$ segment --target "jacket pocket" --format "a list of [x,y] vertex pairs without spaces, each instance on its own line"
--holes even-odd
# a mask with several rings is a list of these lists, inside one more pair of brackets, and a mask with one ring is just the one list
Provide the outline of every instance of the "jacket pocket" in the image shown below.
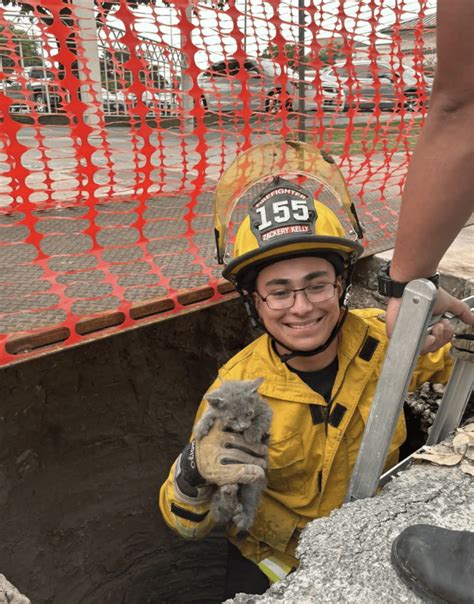
[[305,495],[307,492],[307,478],[305,473],[304,452],[301,434],[297,433],[291,433],[280,439],[276,440],[270,442],[269,450],[268,479],[268,488],[274,491],[290,495],[297,494]]

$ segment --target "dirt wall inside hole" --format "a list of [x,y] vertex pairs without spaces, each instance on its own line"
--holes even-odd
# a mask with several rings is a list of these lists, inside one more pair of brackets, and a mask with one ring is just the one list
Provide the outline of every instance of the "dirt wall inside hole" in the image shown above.
[[164,524],[156,504],[158,489],[188,436],[199,400],[213,379],[219,366],[250,339],[247,320],[237,299],[198,311],[0,370],[0,572],[35,603],[77,603],[213,602],[222,601],[226,545],[222,537],[217,534],[202,542],[187,542],[174,535]]

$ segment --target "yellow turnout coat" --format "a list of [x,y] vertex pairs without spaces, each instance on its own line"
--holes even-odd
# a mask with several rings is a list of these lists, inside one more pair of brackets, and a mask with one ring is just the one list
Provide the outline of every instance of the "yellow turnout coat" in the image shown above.
[[[330,404],[308,386],[280,360],[273,350],[269,336],[265,334],[254,341],[224,365],[209,390],[215,390],[222,380],[248,380],[260,377],[266,378],[258,390],[274,410],[268,453],[268,485],[249,536],[240,542],[230,526],[228,536],[244,555],[255,562],[272,581],[280,579],[292,568],[297,566],[294,553],[299,533],[310,520],[327,515],[343,503],[382,366],[387,340],[384,323],[378,318],[382,312],[378,309],[363,309],[349,312],[340,334],[338,349],[338,371],[332,391]],[[202,538],[213,528],[208,499],[197,501],[181,496],[175,489],[173,481],[174,465],[167,480],[161,488],[159,505],[166,523],[185,538]],[[436,352],[420,356],[409,389],[414,390],[426,381],[446,383],[452,364],[448,353],[449,345]],[[398,422],[387,460],[386,469],[397,463],[399,448],[407,436],[403,413]],[[311,415],[309,405],[321,406],[320,413]],[[202,414],[207,404],[204,399],[197,413],[196,422]]]

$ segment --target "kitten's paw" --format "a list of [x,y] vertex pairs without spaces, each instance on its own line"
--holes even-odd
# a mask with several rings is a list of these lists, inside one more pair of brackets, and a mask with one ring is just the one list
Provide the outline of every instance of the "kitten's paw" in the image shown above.
[[238,515],[239,518],[244,512],[242,504],[238,503],[237,504],[234,509],[233,514],[233,519],[235,523],[235,519]]
[[239,531],[246,531],[250,528],[253,523],[253,519],[243,509],[240,505],[240,510],[235,512],[233,517],[233,521]]
[[245,441],[249,444],[256,444],[260,443],[261,439],[261,431],[251,427],[243,433],[243,437]]
[[219,523],[227,523],[232,518],[233,512],[223,505],[216,505],[211,510],[211,514],[214,520]]
[[230,497],[236,496],[238,491],[239,485],[237,484],[229,484],[221,487],[221,492],[222,490],[223,495]]

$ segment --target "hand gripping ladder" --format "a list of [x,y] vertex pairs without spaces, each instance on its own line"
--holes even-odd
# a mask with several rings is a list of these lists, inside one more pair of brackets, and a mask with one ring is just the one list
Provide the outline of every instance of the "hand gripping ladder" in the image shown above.
[[[379,485],[385,484],[390,478],[408,464],[410,457],[402,461],[388,472],[381,476],[388,451],[406,395],[416,361],[423,341],[429,327],[432,311],[436,301],[436,287],[427,279],[419,279],[410,282],[405,289],[396,324],[389,344],[368,420],[346,498],[346,502],[373,496]],[[459,424],[472,391],[474,379],[474,356],[471,351],[458,356],[430,432],[427,444],[433,445],[447,437]],[[474,295],[464,300],[472,309],[474,305]]]

